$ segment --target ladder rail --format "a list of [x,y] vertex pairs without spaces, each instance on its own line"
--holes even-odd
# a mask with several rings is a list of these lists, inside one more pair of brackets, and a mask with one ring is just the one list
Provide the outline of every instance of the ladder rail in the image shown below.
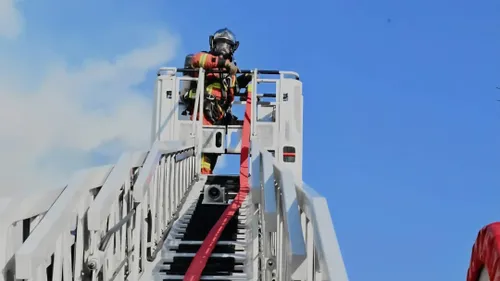
[[[263,244],[271,244],[270,250],[263,253],[264,262],[269,272],[266,273],[267,278],[275,277],[279,280],[304,280],[305,276],[301,269],[301,265],[306,258],[306,251],[296,195],[293,176],[289,170],[281,167],[273,156],[267,151],[263,151],[257,141],[252,141],[252,157],[257,163],[260,160],[261,167],[255,166],[252,169],[252,177],[256,177],[254,180],[255,185],[252,186],[253,194],[260,194],[262,198],[252,198],[259,206],[262,211],[261,220],[262,233]],[[258,177],[260,177],[260,185],[258,182]]]
[[[126,278],[133,280],[139,280],[152,272],[152,263],[178,215],[179,210],[182,205],[194,182],[195,161],[193,145],[186,145],[179,142],[167,142],[157,141],[153,145],[140,167],[134,174],[134,179],[129,188],[123,181],[114,187],[114,193],[121,185],[121,196],[114,196],[112,212],[101,214],[101,220],[90,228],[92,245],[89,251],[90,255],[86,263],[92,267],[94,276],[102,273],[105,280],[117,279],[122,280]],[[101,209],[107,209],[105,204],[110,203],[109,199],[96,200],[96,205],[91,207],[96,212]],[[107,196],[111,193],[106,192]]]
[[343,281],[347,281],[348,277],[333,223],[326,198],[322,196],[304,182],[301,185],[297,184],[295,186],[299,203],[301,215],[307,243],[308,253],[314,252],[319,263],[316,267],[320,270],[312,269],[315,267],[312,260],[309,260],[307,265],[309,277],[312,278],[313,271],[321,273],[322,276],[327,276],[329,280]]
[[256,141],[252,141],[252,202],[260,208],[261,232],[260,241],[268,249],[261,249],[261,262],[264,266],[262,274],[266,277],[262,280],[276,278],[280,280],[314,280],[312,279],[347,281],[348,279],[328,207],[326,199],[304,183],[298,184],[290,170],[279,163],[268,151],[262,150],[260,144]]
[[[119,275],[121,279],[124,275],[124,269],[121,262],[128,257],[129,253],[127,239],[130,232],[127,228],[123,229],[122,226],[129,222],[135,213],[131,208],[132,205],[130,193],[137,171],[142,165],[147,154],[146,152],[136,152],[134,153],[125,153],[121,156],[107,180],[88,209],[86,216],[86,223],[88,231],[87,233],[80,232],[82,236],[87,234],[90,242],[87,248],[83,245],[78,245],[78,249],[85,252],[85,258],[81,258],[75,271],[83,270],[90,275],[94,275],[101,271],[101,267],[106,263],[106,269],[103,273],[103,277],[108,280]],[[113,247],[109,247],[109,241],[114,242]]]
[[[83,238],[74,236],[75,222],[78,226],[78,218],[82,217],[93,199],[93,191],[103,185],[107,177],[112,170],[112,166],[106,165],[77,172],[61,195],[54,203],[36,229],[19,249],[16,253],[15,257],[16,263],[16,278],[21,279],[43,280],[43,276],[45,273],[45,267],[52,263],[50,261],[52,255],[54,255],[54,266],[61,266],[64,261],[66,271],[72,269],[66,259],[62,260],[62,257],[67,255],[70,248],[77,241]],[[57,273],[61,273],[60,269]]]
[[121,191],[128,192],[131,184],[130,175],[131,172],[134,168],[141,167],[148,153],[143,151],[139,151],[134,153],[123,153],[114,167],[108,178],[99,192],[95,199],[90,206],[88,210],[88,229],[92,231],[98,231],[109,215],[113,206],[117,200],[118,196]]
[[[144,198],[150,186],[152,180],[155,175],[154,174],[157,170],[161,158],[167,156],[174,156],[175,161],[180,161],[181,157],[188,157],[194,155],[194,146],[190,144],[184,144],[180,142],[169,141],[171,142],[156,141],[146,159],[140,173],[134,188],[133,194],[135,202],[141,202]],[[188,154],[183,154],[184,152],[188,152]]]
[[[46,266],[52,266],[52,278],[72,279],[74,270],[76,275],[82,272],[88,275],[103,273],[107,280],[125,277],[126,264],[132,278],[139,278],[144,272],[148,272],[148,264],[154,259],[155,251],[163,243],[162,239],[175,218],[175,213],[181,205],[195,177],[195,167],[194,146],[175,142],[165,142],[157,141],[149,152],[124,153],[115,166],[104,166],[96,169],[80,171],[72,180],[61,196],[47,213],[45,218],[16,253],[16,279],[46,280]],[[75,267],[71,268],[71,258],[75,259]],[[63,268],[64,276],[59,275]],[[73,246],[74,252],[70,253]]]
[[0,254],[0,268],[2,272],[0,275],[0,281],[9,280],[13,278],[15,270],[14,262],[14,255],[24,242],[29,233],[33,231],[43,218],[45,214],[64,190],[65,186],[59,188],[55,188],[50,190],[23,192],[16,194],[2,202],[2,209],[0,212],[0,249],[4,249]]

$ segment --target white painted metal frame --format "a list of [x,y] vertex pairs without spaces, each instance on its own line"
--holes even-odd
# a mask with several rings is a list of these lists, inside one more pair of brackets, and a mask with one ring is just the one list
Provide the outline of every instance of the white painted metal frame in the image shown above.
[[[31,232],[36,227],[50,207],[66,187],[61,187],[47,190],[24,192],[16,194],[2,202],[2,209],[0,213],[0,267],[2,270],[2,274],[0,274],[0,281],[9,280],[13,280],[15,270],[14,253],[19,249],[28,233],[24,233],[27,231]],[[29,229],[25,229],[25,222],[29,223]]]
[[[51,280],[119,280],[149,280],[159,251],[199,175],[205,130],[212,129],[202,125],[202,118],[191,123],[190,138],[176,140],[180,126],[177,120],[179,82],[187,77],[175,77],[176,69],[169,68],[170,74],[158,79],[151,149],[147,152],[124,153],[116,165],[99,167],[82,171],[76,174],[66,188],[24,199],[14,215],[6,208],[1,212],[0,241],[5,249],[15,235],[18,240],[23,234],[9,232],[15,223],[27,218],[40,218],[31,222],[31,230],[40,221],[36,228],[21,246],[22,239],[0,257],[0,265],[4,266],[4,273],[15,268],[15,279],[47,280],[46,268],[51,265]],[[297,73],[281,72],[279,79],[257,78],[257,70],[253,70],[253,88],[251,160],[251,193],[242,208],[249,229],[247,233],[248,251],[247,271],[253,280],[322,280],[348,281],[326,200],[302,182],[302,91],[300,82],[285,79],[286,74],[298,77]],[[279,156],[284,144],[296,146],[297,158],[296,163],[284,163],[282,159],[273,157],[259,135],[257,88],[258,83],[276,83],[277,96],[274,129],[278,134],[272,148]],[[195,104],[196,111],[203,107],[204,86],[198,86]],[[170,101],[162,100],[164,87],[166,83],[173,97]],[[28,211],[25,206],[37,200],[43,201]],[[204,70],[200,68],[198,84],[203,85]],[[240,131],[242,126],[233,126],[227,130]],[[289,103],[284,102],[285,94],[289,94]],[[10,201],[9,206],[14,208],[17,201]],[[11,257],[15,250],[15,265]],[[161,112],[168,107],[169,113]]]
[[257,205],[260,211],[261,227],[261,236],[253,238],[261,240],[266,249],[262,249],[260,262],[263,267],[262,280],[324,280],[347,281],[347,275],[326,200],[312,189],[304,184],[298,184],[289,169],[282,166],[268,151],[262,150],[257,142],[252,142],[251,152],[252,156],[251,193],[253,204]]
[[[30,236],[16,253],[16,279],[41,280],[46,280],[46,267],[52,264],[51,259],[53,255],[53,271],[54,273],[53,280],[58,280],[62,278],[67,280],[73,277],[71,247],[75,242],[75,240],[83,240],[82,236],[75,237],[74,229],[82,228],[81,220],[94,197],[93,194],[94,189],[101,187],[105,181],[112,168],[111,166],[103,166],[77,172],[61,195],[46,214],[44,218],[37,227],[36,231]],[[75,264],[77,269],[81,264],[82,256],[77,254],[75,257]],[[59,275],[64,271],[63,278]]]
[[[145,273],[150,273],[157,252],[160,248],[172,222],[177,218],[176,212],[182,204],[195,179],[195,167],[194,146],[183,145],[178,142],[155,142],[150,152],[125,153],[115,166],[106,166],[82,171],[77,174],[48,212],[37,228],[15,254],[16,279],[39,280],[47,280],[47,267],[51,266],[52,280],[73,280],[90,278],[94,281],[100,273],[105,280],[124,280],[127,275],[130,280],[137,280]],[[75,260],[72,267],[72,256]]]

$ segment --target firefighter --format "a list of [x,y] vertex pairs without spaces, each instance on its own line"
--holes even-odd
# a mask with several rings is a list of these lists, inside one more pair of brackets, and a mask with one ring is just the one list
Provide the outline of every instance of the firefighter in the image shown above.
[[[237,119],[231,112],[231,106],[234,99],[235,93],[239,92],[239,88],[245,88],[252,79],[250,74],[241,75],[237,77],[236,75],[239,70],[234,59],[234,52],[238,49],[239,44],[233,32],[226,28],[217,30],[213,35],[209,35],[209,40],[210,52],[203,51],[195,54],[191,54],[186,57],[185,66],[189,68],[199,68],[220,70],[225,69],[227,73],[206,73],[205,82],[205,92],[203,114],[203,125],[224,125],[235,124]],[[217,161],[219,154],[209,153],[202,153],[201,174],[211,174]],[[189,90],[181,98],[187,106],[187,111],[189,112],[193,121],[193,115],[194,102],[196,95],[196,83],[193,83]]]

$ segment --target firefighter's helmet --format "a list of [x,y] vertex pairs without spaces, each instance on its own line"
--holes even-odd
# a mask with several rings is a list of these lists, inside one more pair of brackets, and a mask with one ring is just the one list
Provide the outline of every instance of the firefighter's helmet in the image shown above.
[[227,28],[217,30],[213,35],[209,35],[209,40],[210,48],[211,52],[216,55],[220,55],[226,58],[231,58],[239,46],[239,41],[236,40],[236,36],[232,31]]

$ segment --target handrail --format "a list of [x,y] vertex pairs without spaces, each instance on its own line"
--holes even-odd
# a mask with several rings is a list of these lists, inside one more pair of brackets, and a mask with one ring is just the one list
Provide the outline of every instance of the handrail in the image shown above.
[[[14,263],[12,263],[15,253],[21,246],[27,233],[25,233],[26,229],[23,229],[19,232],[11,233],[12,226],[17,222],[32,218],[37,218],[30,222],[29,231],[33,230],[64,190],[65,186],[48,190],[25,192],[18,193],[7,199],[2,206],[0,213],[0,248],[2,251],[0,254],[0,281],[6,280],[8,271],[13,271]],[[18,237],[13,237],[13,235],[18,235]]]
[[142,170],[150,172],[146,173],[139,173],[139,177],[138,177],[134,186],[133,195],[136,202],[137,203],[142,201],[145,194],[146,193],[151,180],[155,172],[154,166],[157,166],[162,155],[167,154],[173,153],[184,150],[194,149],[194,145],[184,144],[179,141],[170,141],[168,142],[156,141],[153,146],[144,163]]
[[276,181],[273,168],[274,157],[269,153],[263,153],[256,141],[252,142],[252,144],[258,152],[259,150],[262,158],[262,169],[263,173],[262,176],[264,196],[264,216],[266,228],[270,231],[276,231],[278,225],[277,212],[277,208],[276,204],[277,200],[277,194],[275,186],[275,181]]
[[68,226],[74,223],[74,211],[82,200],[81,196],[84,192],[103,185],[113,166],[107,165],[76,172],[72,180],[58,199],[52,206],[38,226],[35,233],[29,237],[16,253],[16,278],[21,279],[31,279],[36,273],[36,261],[42,261],[49,257],[54,251],[57,242],[55,237],[49,233],[57,233],[58,236],[70,227]]
[[[296,80],[300,80],[300,77],[298,73],[294,71],[270,70],[272,69],[257,69],[257,74],[270,75],[278,75],[283,76],[288,75],[293,76]],[[164,72],[189,73],[194,73],[198,72],[201,68],[187,68],[165,67],[161,67],[157,72],[157,76],[160,76]],[[229,70],[225,69],[205,69],[206,73],[229,73]],[[244,69],[238,71],[238,74],[250,74],[256,70]]]
[[[163,242],[178,214],[176,209],[183,204],[192,184],[194,168],[194,147],[189,140],[185,142],[176,141],[155,141],[149,153],[138,153],[136,158],[125,155],[120,160],[90,207],[86,215],[89,226],[90,243],[86,253],[85,262],[93,277],[103,274],[103,278],[110,281],[118,277],[120,279],[127,278],[136,280],[148,271],[157,254],[162,248]],[[159,200],[166,200],[162,205]],[[140,197],[134,196],[137,191]],[[91,215],[94,221],[90,223]],[[93,216],[100,212],[100,216]]]
[[303,182],[302,186],[296,185],[297,192],[301,205],[308,209],[304,210],[308,213],[308,217],[313,221],[314,235],[314,240],[316,251],[319,255],[319,259],[324,264],[323,268],[330,280],[341,281],[347,281],[348,278],[343,259],[336,253],[340,253],[340,249],[333,223],[330,214],[327,201],[325,197],[320,195],[320,194]]
[[137,152],[135,153],[124,153],[119,159],[100,191],[98,195],[92,203],[88,211],[88,226],[89,230],[99,230],[102,224],[107,217],[112,207],[113,202],[119,193],[124,183],[124,179],[130,178],[131,169],[141,165],[148,152]]
[[[282,205],[283,211],[287,213],[283,218],[287,226],[287,233],[290,240],[290,244],[292,268],[298,268],[304,260],[306,256],[306,250],[300,217],[296,193],[294,189],[293,176],[288,169],[282,169],[279,176],[282,195]],[[269,153],[268,151],[263,153]]]
[[0,230],[1,230],[15,222],[41,214],[46,212],[66,188],[64,185],[63,187],[25,192],[13,195],[2,208],[2,212],[0,212]]
[[[289,252],[284,255],[288,260],[282,265],[286,268],[277,268],[278,271],[283,271],[294,280],[306,280],[305,272],[311,277],[312,272],[307,272],[304,262],[307,258],[307,266],[310,271],[312,267],[320,268],[324,280],[347,281],[348,279],[328,207],[326,199],[304,183],[298,185],[289,169],[284,167],[266,150],[262,150],[260,144],[256,141],[252,141],[252,196],[259,196],[259,198],[252,198],[253,202],[261,205],[264,232],[269,233],[276,233],[278,227],[278,213],[283,213],[279,220],[285,224],[285,232],[289,239],[276,243],[287,243],[286,248]],[[268,237],[264,234],[262,237],[264,244],[269,244]],[[272,258],[265,248],[263,256],[267,259]],[[317,264],[310,259],[316,260],[315,252],[321,264]],[[306,220],[302,220],[301,212],[305,214]],[[278,182],[279,190],[275,188],[275,182]],[[278,207],[282,211],[277,212]],[[312,221],[309,225],[307,220]],[[308,231],[313,231],[310,235]],[[306,247],[306,237],[308,246]],[[281,251],[286,250],[282,247]]]
[[[266,176],[264,179],[264,203],[265,225],[272,227],[265,231],[277,231],[277,208],[280,208],[283,215],[282,219],[285,225],[285,231],[288,241],[282,241],[288,243],[287,247],[289,251],[287,257],[286,266],[291,266],[291,274],[296,278],[300,278],[298,270],[303,262],[306,258],[306,249],[304,236],[302,230],[298,205],[298,202],[294,188],[294,183],[293,176],[289,170],[280,166],[276,159],[267,150],[262,150],[260,144],[253,140],[252,145],[253,153],[258,153],[262,156],[263,172]],[[280,189],[279,199],[275,186],[275,180],[279,183]],[[279,207],[276,202],[280,203]]]

